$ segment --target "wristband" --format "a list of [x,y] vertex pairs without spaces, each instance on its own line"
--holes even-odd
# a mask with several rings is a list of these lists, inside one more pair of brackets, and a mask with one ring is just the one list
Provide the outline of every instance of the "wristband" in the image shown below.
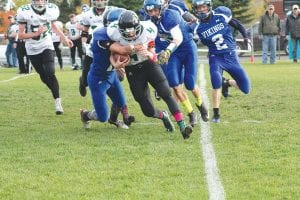
[[173,52],[177,49],[177,44],[176,44],[173,42],[172,42],[168,45],[167,50],[168,50],[172,53]]

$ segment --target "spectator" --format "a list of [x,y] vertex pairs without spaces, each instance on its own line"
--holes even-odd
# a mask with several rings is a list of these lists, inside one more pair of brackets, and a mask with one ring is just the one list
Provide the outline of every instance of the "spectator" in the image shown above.
[[292,6],[292,13],[289,15],[288,16],[286,20],[286,28],[285,32],[287,36],[290,35],[290,41],[293,47],[292,56],[290,52],[290,54],[293,59],[293,63],[297,63],[297,52],[300,40],[300,13],[299,6],[295,4],[295,5]]
[[275,13],[275,9],[274,5],[270,4],[269,6],[268,4],[268,8],[264,15],[260,18],[259,33],[263,36],[262,45],[262,52],[263,50],[262,57],[262,63],[267,64],[268,56],[268,50],[270,50],[270,64],[274,64],[276,60],[276,52],[277,36],[280,32],[280,21],[279,16]]
[[17,53],[15,48],[14,47],[15,37],[16,39],[17,33],[17,27],[18,27],[15,21],[15,20],[14,16],[10,15],[9,14],[8,20],[9,18],[10,23],[7,30],[6,37],[8,40],[8,42],[5,54],[6,56],[8,67],[16,67],[18,66]]

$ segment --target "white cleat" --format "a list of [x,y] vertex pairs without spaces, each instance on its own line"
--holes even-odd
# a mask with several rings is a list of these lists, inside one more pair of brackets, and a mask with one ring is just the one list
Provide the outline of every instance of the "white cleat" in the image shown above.
[[61,98],[56,98],[55,101],[55,107],[56,115],[59,115],[63,114],[64,111],[63,110],[61,103]]
[[111,124],[115,125],[117,128],[128,129],[130,128],[123,122],[124,121],[118,120],[114,122],[110,120],[108,122]]

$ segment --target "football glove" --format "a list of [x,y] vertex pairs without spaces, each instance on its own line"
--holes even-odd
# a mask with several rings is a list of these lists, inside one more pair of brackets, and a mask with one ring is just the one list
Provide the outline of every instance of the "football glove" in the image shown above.
[[171,51],[168,49],[162,51],[158,54],[157,63],[161,65],[166,64],[167,64],[171,54]]

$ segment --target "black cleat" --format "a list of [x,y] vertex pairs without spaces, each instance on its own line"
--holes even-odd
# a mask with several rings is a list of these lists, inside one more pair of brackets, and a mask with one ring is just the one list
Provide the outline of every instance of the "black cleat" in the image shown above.
[[80,77],[79,80],[79,92],[82,97],[85,97],[87,93],[86,86],[85,88],[84,84],[82,80],[82,77]]
[[163,116],[162,120],[165,128],[166,128],[166,131],[171,132],[173,132],[175,129],[173,124],[169,116],[167,111],[163,111]]
[[124,123],[128,126],[132,125],[130,124],[134,122],[135,122],[135,117],[130,115],[130,116],[127,117],[129,118],[123,118]]
[[191,126],[189,125],[187,126],[186,126],[182,129],[180,131],[184,139],[188,139],[190,136],[192,132],[193,131]]
[[194,111],[192,111],[192,112],[188,114],[189,120],[190,125],[193,127],[197,124],[197,120],[196,115]]
[[202,106],[199,106],[196,104],[197,107],[200,112],[202,120],[205,122],[207,122],[209,119],[208,110],[204,104],[203,102],[201,105]]
[[90,120],[87,115],[88,115],[89,111],[85,110],[86,109],[82,109],[81,108],[80,113],[81,120],[85,129],[90,129],[91,125],[90,124]]

